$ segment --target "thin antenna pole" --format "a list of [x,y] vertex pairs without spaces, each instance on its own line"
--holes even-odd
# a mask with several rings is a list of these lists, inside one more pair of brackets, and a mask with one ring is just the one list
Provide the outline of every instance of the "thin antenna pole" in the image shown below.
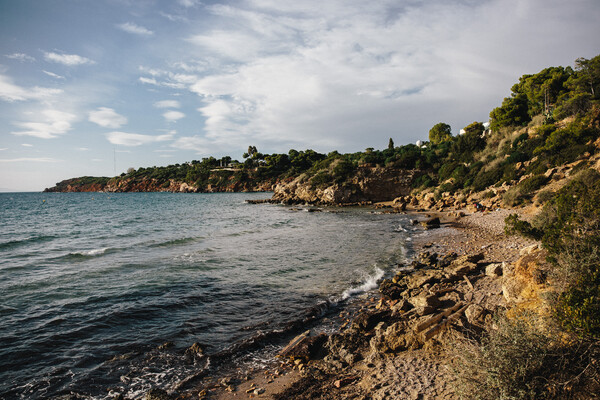
[[114,161],[114,176],[116,176],[117,175],[116,170],[116,148],[113,149]]

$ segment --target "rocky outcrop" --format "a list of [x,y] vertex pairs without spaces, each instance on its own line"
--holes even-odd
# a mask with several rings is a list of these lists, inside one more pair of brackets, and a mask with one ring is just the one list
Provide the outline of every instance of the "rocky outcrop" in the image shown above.
[[232,172],[228,177],[221,176],[217,177],[211,175],[208,180],[216,183],[209,183],[203,186],[174,179],[164,180],[160,180],[144,176],[140,177],[136,177],[124,176],[112,178],[101,178],[85,177],[69,179],[58,183],[54,187],[45,189],[45,192],[107,192],[111,193],[124,192],[171,192],[176,193],[251,192],[257,192],[272,191],[276,181],[266,180],[259,180],[250,178],[243,180],[238,179]]
[[344,183],[333,183],[328,186],[313,186],[307,176],[303,174],[290,182],[276,185],[274,191],[273,200],[287,204],[307,203],[312,204],[339,204],[373,202],[390,201],[400,196],[405,196],[409,194],[412,188],[413,179],[421,172],[416,170],[406,170],[390,168],[372,167],[359,167],[355,174]]

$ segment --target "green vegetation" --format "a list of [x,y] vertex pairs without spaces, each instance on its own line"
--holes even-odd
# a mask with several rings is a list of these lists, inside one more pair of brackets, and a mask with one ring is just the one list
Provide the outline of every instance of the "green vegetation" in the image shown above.
[[[551,168],[573,162],[598,150],[594,143],[600,136],[600,55],[590,59],[579,58],[573,67],[550,67],[532,75],[523,75],[513,87],[511,96],[490,113],[491,131],[485,131],[482,122],[474,122],[464,127],[464,134],[453,136],[451,126],[441,121],[429,130],[429,141],[422,146],[411,144],[396,146],[391,138],[383,151],[369,148],[361,152],[341,154],[336,151],[324,154],[309,150],[299,151],[292,149],[286,154],[263,154],[252,144],[243,155],[244,161],[240,163],[228,156],[220,159],[210,157],[170,166],[133,169],[110,180],[111,184],[143,185],[151,181],[155,187],[170,188],[175,183],[186,183],[202,191],[209,190],[238,190],[273,184],[302,176],[302,180],[316,187],[324,187],[334,184],[344,185],[360,167],[379,167],[421,170],[412,184],[416,191],[435,188],[435,193],[450,192],[466,195],[507,184],[512,188],[502,196],[506,205],[517,206],[534,200],[533,194],[546,183],[545,173]],[[89,185],[91,177],[78,179],[81,185]],[[104,180],[100,184],[109,182],[108,178],[92,178]],[[536,201],[542,201],[545,196],[537,196]],[[69,180],[70,185],[78,180]],[[66,187],[60,182],[59,188]]]
[[597,344],[577,340],[561,341],[555,340],[561,333],[544,325],[544,321],[532,313],[524,313],[509,318],[502,314],[496,315],[495,328],[486,332],[480,340],[465,338],[456,342],[450,350],[453,356],[452,372],[457,378],[456,386],[460,397],[466,399],[492,400],[543,399],[578,399],[589,398],[589,394],[598,388],[598,367],[596,363],[600,350]]
[[566,186],[557,192],[545,205],[542,210],[531,223],[520,220],[515,213],[506,219],[506,231],[511,234],[518,233],[541,240],[549,254],[549,258],[553,266],[554,279],[559,290],[552,304],[558,321],[563,328],[582,336],[600,339],[600,209],[600,173],[592,169],[588,169],[581,172]]
[[429,132],[429,141],[433,144],[439,144],[446,141],[451,140],[452,137],[450,125],[445,123],[441,122],[432,127]]

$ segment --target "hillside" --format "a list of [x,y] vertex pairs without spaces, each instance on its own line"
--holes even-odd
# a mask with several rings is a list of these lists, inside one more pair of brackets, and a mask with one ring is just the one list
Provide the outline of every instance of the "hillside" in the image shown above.
[[362,152],[340,154],[336,150],[325,155],[311,150],[299,151],[291,149],[287,154],[263,154],[250,145],[242,163],[225,156],[219,160],[212,157],[164,167],[138,168],[112,178],[81,177],[62,181],[45,191],[102,191],[113,192],[146,191],[196,192],[242,191],[275,191],[273,202],[327,204],[390,201],[402,196],[398,203],[412,202],[431,207],[449,203],[449,198],[460,203],[477,200],[491,207],[499,205],[514,207],[534,201],[541,203],[549,199],[558,182],[572,172],[596,164],[600,132],[600,55],[589,60],[581,58],[575,61],[575,67],[550,67],[532,75],[523,75],[513,87],[511,96],[503,100],[501,105],[490,112],[490,123],[474,122],[462,129],[460,134],[454,136],[449,125],[441,122],[430,129],[428,142],[395,146],[392,139],[385,150],[369,148]]

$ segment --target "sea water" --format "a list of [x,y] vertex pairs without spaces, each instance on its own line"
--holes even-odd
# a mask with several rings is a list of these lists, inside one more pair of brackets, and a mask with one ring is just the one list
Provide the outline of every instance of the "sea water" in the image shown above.
[[203,368],[210,368],[210,356],[199,361],[184,352],[194,341],[205,345],[205,353],[226,358],[245,348],[242,344],[273,332],[284,332],[287,326],[298,328],[301,320],[324,304],[336,304],[375,287],[376,282],[406,257],[407,221],[404,215],[374,213],[364,209],[327,209],[317,213],[304,207],[245,203],[247,199],[267,198],[271,194],[257,193],[178,194],[166,193],[2,193],[0,197],[0,398],[46,399],[71,392],[99,400],[120,392],[127,397],[139,396],[152,387],[172,389],[185,378]]

